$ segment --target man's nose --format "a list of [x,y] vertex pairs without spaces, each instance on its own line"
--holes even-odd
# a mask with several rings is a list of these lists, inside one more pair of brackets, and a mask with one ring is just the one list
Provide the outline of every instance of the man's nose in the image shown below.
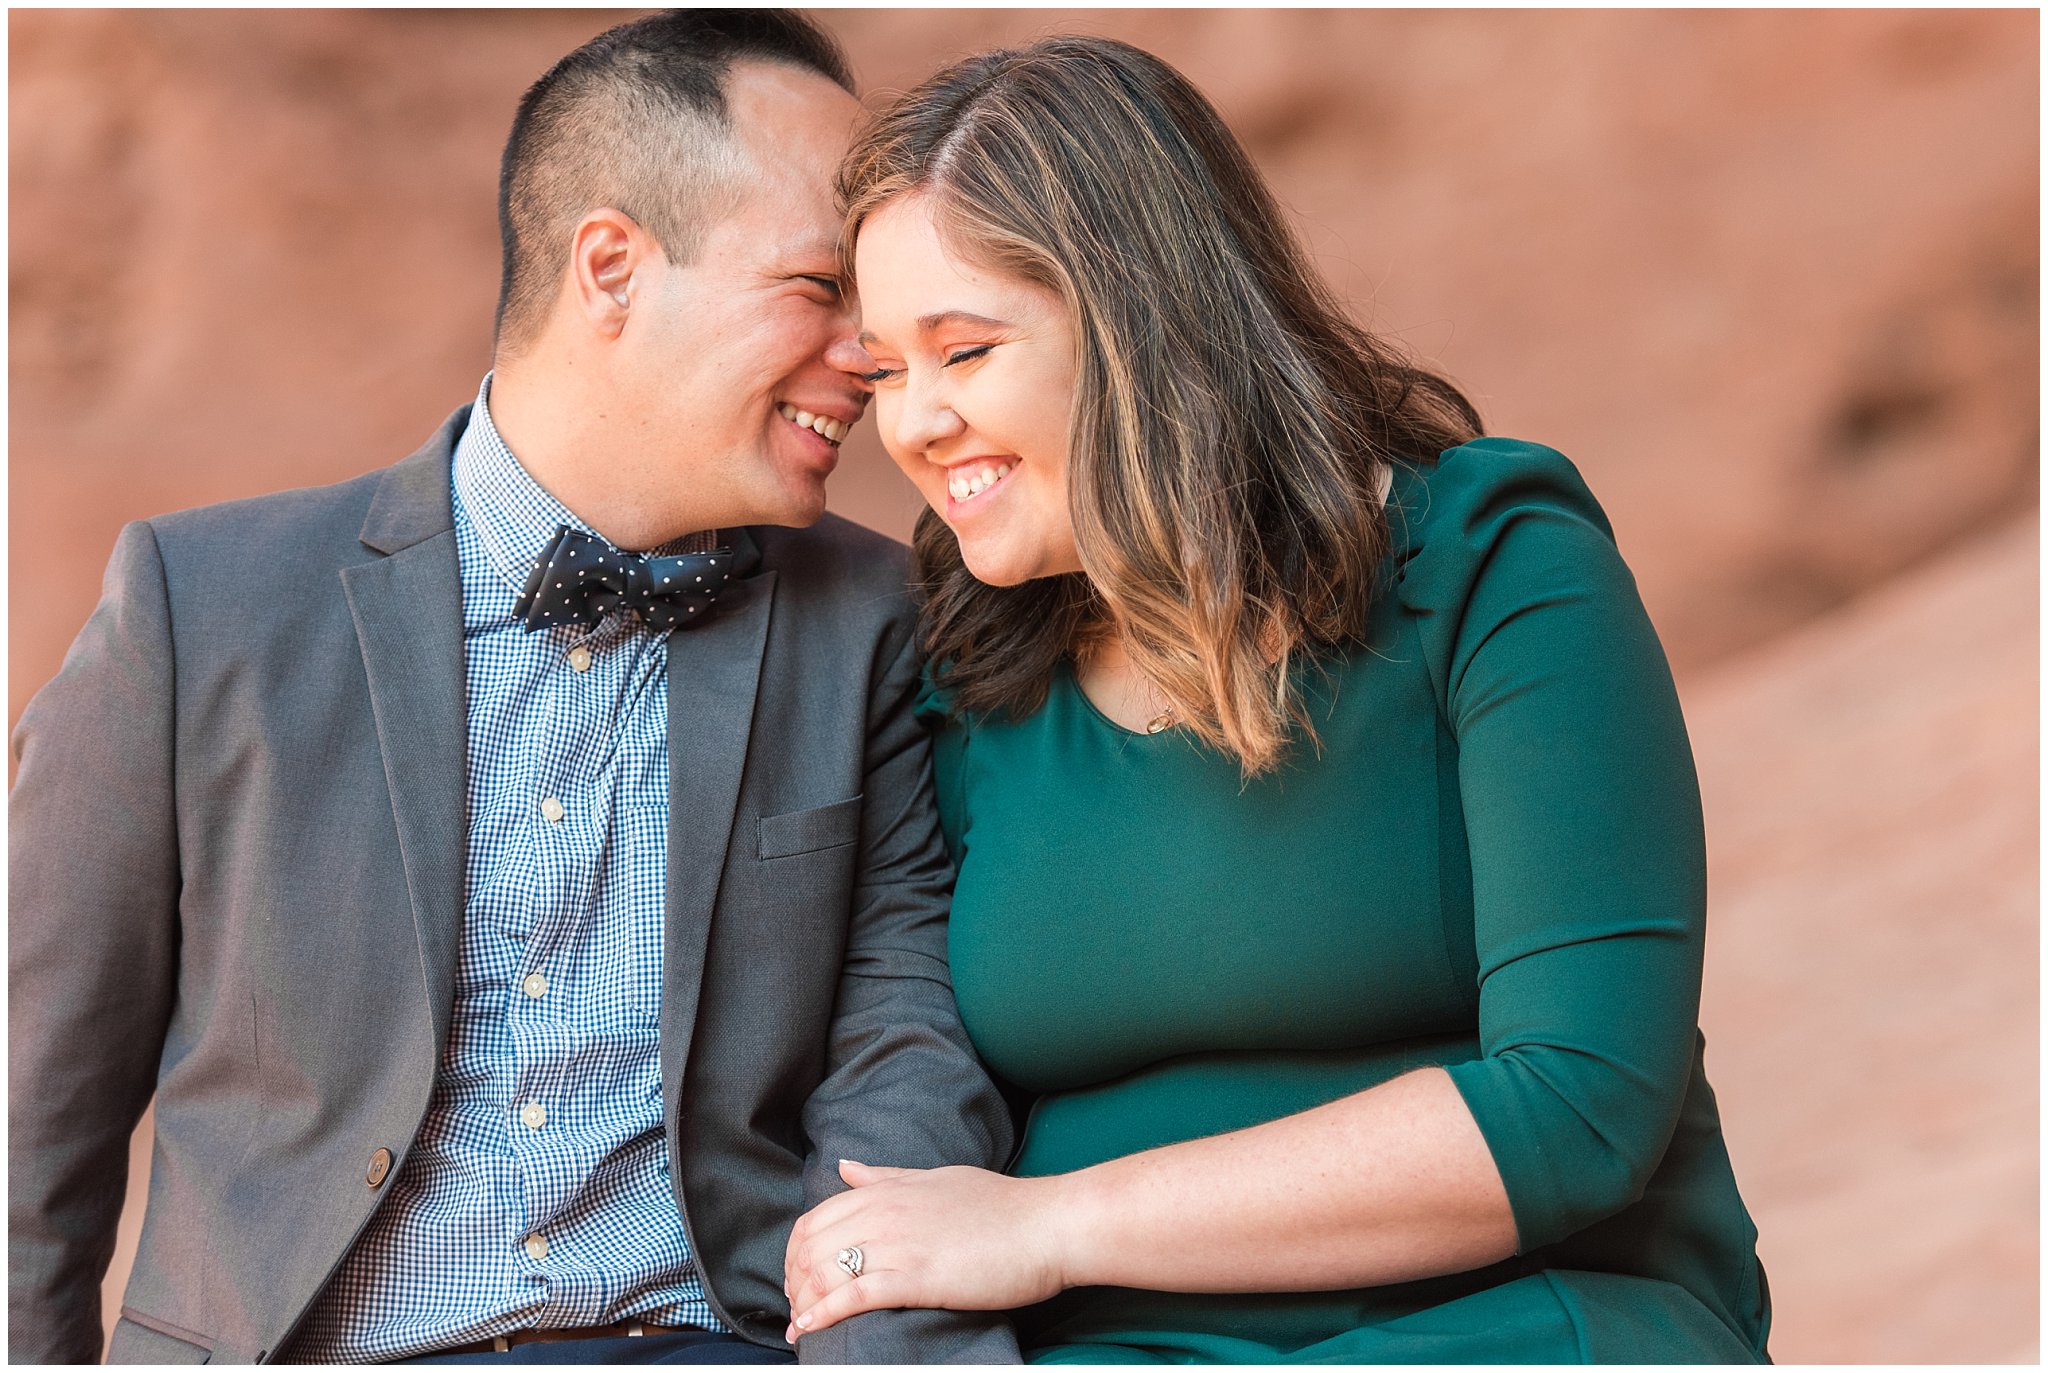
[[828,365],[838,370],[863,379],[877,367],[874,359],[855,338],[848,336],[837,339],[826,348],[824,356]]

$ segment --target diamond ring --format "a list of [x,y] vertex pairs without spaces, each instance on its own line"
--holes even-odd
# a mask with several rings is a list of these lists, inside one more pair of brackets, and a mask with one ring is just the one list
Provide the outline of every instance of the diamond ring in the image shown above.
[[851,1277],[858,1278],[863,1270],[864,1257],[861,1249],[857,1246],[840,1249],[835,1256],[835,1263]]

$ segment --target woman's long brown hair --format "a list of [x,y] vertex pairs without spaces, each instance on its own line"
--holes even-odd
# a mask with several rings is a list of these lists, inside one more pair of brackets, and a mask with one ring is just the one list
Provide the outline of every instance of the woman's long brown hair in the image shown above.
[[960,713],[1025,715],[1042,705],[1053,673],[1100,635],[1120,634],[1132,665],[1158,688],[1185,729],[1237,758],[1247,779],[1275,768],[1298,730],[1313,738],[1294,665],[1361,636],[1389,541],[1380,485],[1394,456],[1424,460],[1483,432],[1476,410],[1450,382],[1409,364],[1347,318],[1297,245],[1255,168],[1204,96],[1164,62],[1114,39],[1067,36],[976,56],[939,72],[883,113],[840,172],[847,277],[860,224],[883,205],[907,194],[927,195],[950,248],[975,262],[1057,291],[1073,314],[1080,352],[1068,478],[1075,540],[1084,572],[992,587],[968,572],[952,532],[928,510],[913,537],[925,645]]

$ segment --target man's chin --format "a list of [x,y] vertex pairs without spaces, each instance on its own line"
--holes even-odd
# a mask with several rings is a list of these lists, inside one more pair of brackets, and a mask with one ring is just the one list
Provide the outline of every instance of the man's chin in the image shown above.
[[826,493],[822,482],[815,482],[783,491],[771,514],[765,507],[762,516],[747,522],[757,524],[796,528],[810,527],[822,518],[827,509]]

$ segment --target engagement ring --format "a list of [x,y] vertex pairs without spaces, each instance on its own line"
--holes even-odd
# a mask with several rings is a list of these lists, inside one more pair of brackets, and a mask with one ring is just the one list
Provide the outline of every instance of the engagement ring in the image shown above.
[[839,1250],[835,1257],[835,1263],[852,1277],[858,1278],[861,1274],[864,1261],[862,1250],[858,1247],[849,1247]]

